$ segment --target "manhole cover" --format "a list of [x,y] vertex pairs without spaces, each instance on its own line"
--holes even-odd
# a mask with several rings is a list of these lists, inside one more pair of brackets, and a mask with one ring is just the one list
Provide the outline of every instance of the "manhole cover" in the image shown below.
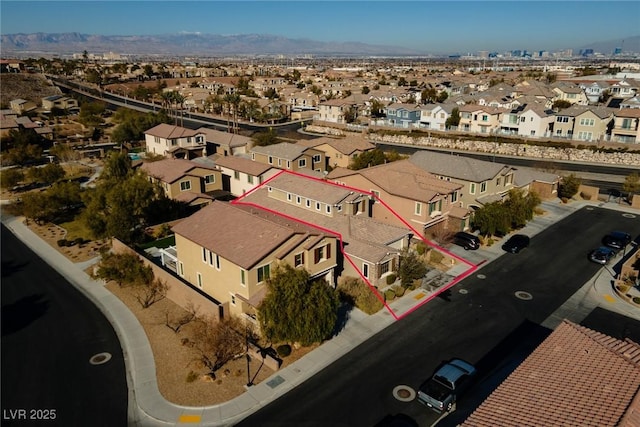
[[90,364],[95,365],[99,365],[107,363],[111,358],[113,356],[109,353],[105,352],[101,353],[96,354],[89,359]]
[[404,402],[409,402],[415,399],[416,394],[414,390],[406,385],[398,385],[393,390],[393,396],[398,400]]
[[468,290],[464,289],[460,289],[458,292],[461,294],[463,294],[463,295],[468,293]]
[[525,300],[529,300],[533,299],[533,297],[530,293],[523,291],[517,291],[516,293],[515,291],[515,296],[520,299]]
[[587,207],[586,210],[590,210],[590,211],[595,209],[592,207]]
[[628,218],[636,218],[636,215],[628,213],[624,213],[626,214],[622,214],[623,217]]
[[478,274],[477,277],[479,279],[486,279],[486,275],[482,274]]

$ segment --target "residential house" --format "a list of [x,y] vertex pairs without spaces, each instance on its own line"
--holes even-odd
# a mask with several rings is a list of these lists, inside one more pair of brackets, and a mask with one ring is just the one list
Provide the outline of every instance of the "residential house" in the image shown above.
[[460,122],[458,126],[459,130],[472,133],[489,134],[494,133],[500,129],[500,119],[502,114],[510,112],[509,110],[501,108],[475,105],[463,105],[459,107],[460,117]]
[[244,316],[252,321],[256,321],[256,309],[267,293],[266,281],[281,263],[287,263],[296,268],[305,268],[312,278],[322,278],[333,285],[337,263],[339,245],[335,235],[267,211],[258,207],[216,201],[176,224],[172,229],[175,234],[175,261],[178,275],[198,289],[220,302],[224,310],[223,316],[230,315]]
[[609,83],[605,81],[595,81],[591,82],[587,82],[579,83],[579,87],[583,90],[590,104],[595,104],[599,103],[600,99],[610,87]]
[[5,110],[0,111],[0,136],[4,137],[9,135],[11,130],[18,130],[19,126],[16,120],[17,116],[15,114],[12,110]]
[[18,115],[24,114],[37,108],[36,104],[30,101],[23,99],[15,99],[10,101],[10,107],[13,112]]
[[240,154],[246,154],[252,144],[251,138],[238,134],[202,127],[197,130],[203,134],[206,142],[208,154],[217,154],[221,156],[234,156]]
[[554,112],[550,110],[545,110],[542,105],[536,104],[533,105],[523,104],[501,116],[501,122],[500,133],[504,134],[517,135],[527,137],[546,137],[550,136],[550,130],[555,118]]
[[569,110],[574,114],[574,118],[572,135],[572,139],[576,140],[593,142],[594,141],[601,141],[607,139],[613,125],[613,119],[614,109],[605,107],[587,107],[573,106],[561,113],[565,114]]
[[349,133],[344,138],[322,137],[310,140],[301,140],[297,142],[297,145],[314,148],[325,153],[326,162],[328,167],[332,168],[341,167],[347,168],[352,160],[362,153],[373,150],[377,147],[370,142],[362,135]]
[[199,207],[211,203],[216,197],[221,195],[222,185],[222,174],[219,168],[183,159],[170,158],[152,162],[144,162],[140,167],[142,171],[146,173],[152,183],[158,183],[168,198],[186,203],[193,207]]
[[377,120],[375,124],[380,124],[387,126],[406,128],[415,127],[420,122],[421,114],[421,110],[420,105],[412,104],[392,103],[384,108],[385,118],[381,124]]
[[408,160],[401,160],[360,170],[336,169],[327,175],[327,180],[343,185],[370,191],[376,196],[372,208],[372,218],[382,222],[401,226],[407,223],[423,235],[434,234],[438,230],[448,230],[459,231],[469,227],[469,210],[461,207],[459,192],[464,188],[462,184],[441,179],[425,171]]
[[640,410],[640,345],[628,339],[620,340],[569,321],[564,320],[482,403],[460,426],[465,427],[522,426],[542,426],[559,425],[613,427],[637,427]]
[[215,163],[222,170],[223,190],[228,191],[234,196],[238,197],[250,191],[270,178],[280,172],[280,170],[270,165],[251,160],[247,158],[238,156],[218,157]]
[[454,108],[458,108],[458,105],[454,103],[443,103],[439,104],[427,104],[420,107],[421,110],[419,123],[420,128],[433,130],[444,131],[447,129],[446,124],[447,119],[450,117]]
[[572,104],[583,105],[587,105],[589,101],[583,89],[576,85],[572,83],[566,82],[557,82],[552,85],[552,91],[557,95],[554,97],[554,101],[562,100],[570,102]]
[[505,164],[484,161],[466,157],[430,151],[418,151],[409,158],[411,162],[423,170],[443,180],[462,185],[462,187],[458,192],[458,200],[462,207],[476,209],[490,202],[503,200],[510,189],[515,188],[514,177],[515,168]]
[[303,173],[321,175],[326,171],[326,162],[325,153],[320,150],[286,142],[276,144],[265,146],[256,146],[251,149],[251,159],[258,162],[282,169]]
[[200,130],[195,130],[189,129],[179,126],[163,123],[145,131],[146,152],[169,157],[184,158],[191,159],[195,157],[202,157],[207,155],[206,151],[205,134]]
[[625,143],[640,143],[640,128],[639,124],[640,120],[640,109],[622,109],[614,111],[614,124],[611,130],[611,141]]
[[78,100],[60,95],[54,95],[43,98],[42,99],[42,108],[47,111],[51,111],[55,108],[63,110],[68,110],[76,108],[79,108]]
[[340,236],[342,252],[338,256],[337,274],[341,276],[362,277],[369,281],[373,286],[384,285],[386,276],[396,272],[399,264],[399,255],[403,248],[407,248],[414,233],[409,228],[383,223],[372,218],[372,194],[367,191],[349,188],[313,178],[291,173],[285,171],[239,200],[238,203],[253,207],[261,207],[281,214],[290,220],[296,220]]
[[522,190],[526,193],[531,192],[535,192],[542,200],[557,198],[558,196],[558,187],[562,177],[557,174],[542,171],[532,168],[520,166],[514,169],[514,186]]
[[633,79],[623,79],[616,82],[612,82],[609,88],[609,92],[612,97],[621,98],[629,98],[637,95],[640,89],[640,85],[637,80]]
[[332,100],[322,101],[318,106],[318,113],[314,116],[314,120],[322,121],[331,123],[344,124],[348,123],[351,115],[357,117],[357,111],[359,107],[353,100],[347,99],[330,99]]
[[640,109],[640,96],[637,95],[632,97],[625,99],[621,101],[619,107],[622,109],[630,108],[631,109]]

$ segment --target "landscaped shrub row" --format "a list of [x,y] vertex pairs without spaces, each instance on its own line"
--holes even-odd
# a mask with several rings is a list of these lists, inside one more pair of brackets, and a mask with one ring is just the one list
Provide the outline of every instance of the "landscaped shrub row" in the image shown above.
[[83,237],[79,237],[73,240],[61,239],[57,241],[57,245],[60,247],[70,247],[76,245],[81,245],[87,242],[89,242],[82,238]]

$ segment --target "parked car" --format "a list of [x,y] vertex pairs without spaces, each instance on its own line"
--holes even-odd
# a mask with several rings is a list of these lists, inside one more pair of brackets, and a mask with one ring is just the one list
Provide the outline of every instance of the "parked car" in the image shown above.
[[418,401],[440,413],[445,411],[450,412],[460,395],[468,386],[471,379],[476,375],[476,370],[474,366],[460,359],[453,359],[443,365],[434,373],[432,377],[421,385],[418,391]]
[[530,240],[528,236],[521,234],[516,234],[512,236],[503,244],[502,249],[510,253],[519,253],[523,249],[529,246]]
[[589,259],[593,262],[603,265],[607,264],[616,254],[615,250],[609,247],[603,246],[598,248],[591,251],[589,255]]
[[477,250],[480,246],[480,242],[479,238],[475,235],[470,233],[460,231],[460,232],[455,233],[453,240],[455,244],[462,247],[466,250]]
[[619,231],[614,231],[603,237],[602,241],[603,245],[611,248],[616,250],[620,250],[624,248],[631,242],[632,238],[630,234],[625,232]]

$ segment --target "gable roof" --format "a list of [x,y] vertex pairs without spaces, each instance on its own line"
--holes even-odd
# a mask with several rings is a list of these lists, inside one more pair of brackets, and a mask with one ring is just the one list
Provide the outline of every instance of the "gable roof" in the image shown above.
[[216,167],[210,166],[202,163],[198,163],[184,159],[171,158],[152,162],[144,162],[140,168],[148,174],[148,175],[168,183],[172,183],[188,174],[189,171],[196,168],[208,169],[212,171],[219,171]]
[[307,147],[317,147],[324,144],[329,145],[337,151],[344,154],[349,155],[357,151],[368,151],[376,148],[375,144],[371,143],[362,136],[348,135],[344,138],[320,137],[312,140],[300,141],[296,144]]
[[506,169],[511,169],[511,167],[503,164],[474,159],[462,156],[441,153],[430,151],[418,151],[412,155],[409,159],[412,163],[424,170],[435,175],[440,175],[478,183],[492,179]]
[[[622,341],[565,320],[460,426],[467,427],[555,425],[594,426],[618,426],[631,404],[637,401],[638,388],[640,384],[640,345],[628,340]],[[638,408],[637,404],[630,408],[637,414]]]
[[251,151],[257,153],[271,156],[289,160],[294,160],[301,156],[308,148],[308,147],[301,146],[296,144],[285,142],[280,143],[266,146],[257,146],[252,148]]
[[171,229],[176,233],[245,269],[250,269],[265,258],[269,254],[278,249],[303,228],[311,234],[319,234],[316,230],[291,221],[287,222],[281,220],[277,222],[267,219],[268,214],[261,210],[236,206],[225,202],[215,201],[177,224]]
[[259,176],[274,168],[272,166],[242,157],[234,156],[225,156],[217,159],[216,162],[217,165],[254,176]]
[[251,138],[249,137],[228,132],[221,131],[204,127],[200,127],[197,131],[204,134],[207,142],[214,143],[222,145],[226,145],[232,148],[238,147],[249,146],[251,145]]
[[185,128],[179,126],[162,123],[144,132],[147,135],[155,136],[160,138],[169,139],[189,137],[195,136],[202,133],[198,130],[194,130]]

